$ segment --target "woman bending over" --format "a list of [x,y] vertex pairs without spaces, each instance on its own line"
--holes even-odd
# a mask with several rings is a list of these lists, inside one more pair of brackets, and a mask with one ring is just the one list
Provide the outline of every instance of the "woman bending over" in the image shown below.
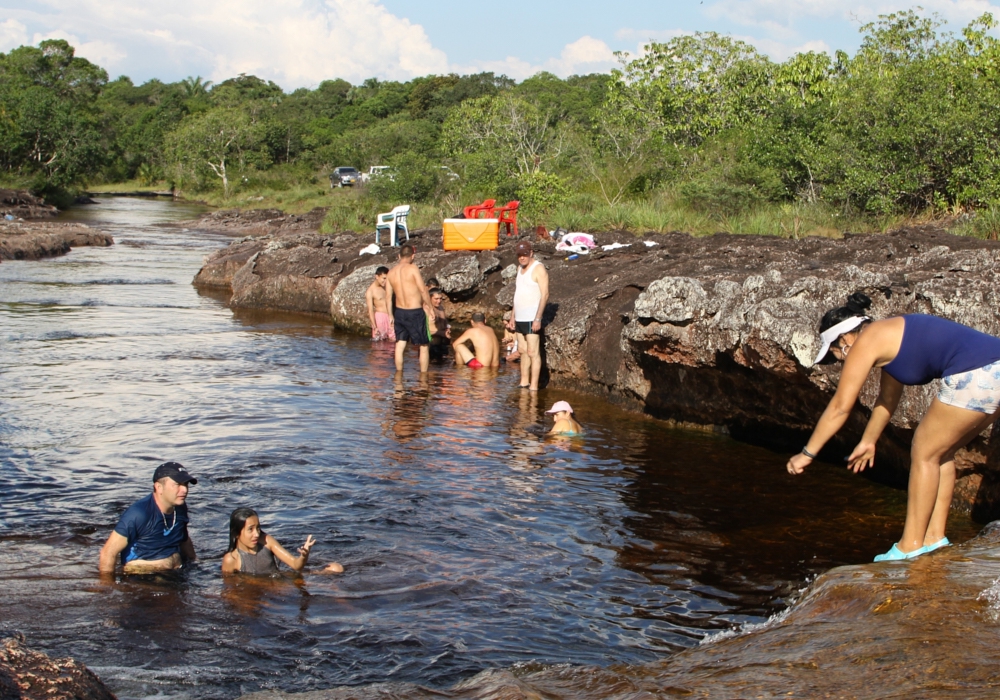
[[904,385],[922,385],[941,377],[943,386],[913,434],[906,519],[901,539],[875,561],[909,559],[950,544],[945,533],[955,481],[954,454],[994,422],[1000,398],[1000,339],[952,321],[935,316],[914,314],[874,321],[865,314],[872,301],[864,294],[856,291],[845,306],[828,311],[820,323],[822,346],[816,362],[832,357],[844,363],[838,387],[803,450],[788,461],[787,468],[790,474],[801,474],[846,421],[872,368],[881,368],[880,391],[863,435],[848,459],[848,467],[857,473],[873,465],[877,442],[898,405]]

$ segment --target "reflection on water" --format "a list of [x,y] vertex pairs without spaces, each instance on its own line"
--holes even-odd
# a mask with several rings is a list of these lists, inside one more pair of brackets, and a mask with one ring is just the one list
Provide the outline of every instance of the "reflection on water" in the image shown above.
[[[599,666],[653,662],[737,623],[764,621],[813,575],[835,565],[868,561],[901,531],[903,496],[822,464],[800,479],[787,478],[781,456],[706,434],[676,431],[589,397],[553,390],[536,393],[517,390],[518,373],[433,365],[430,374],[395,373],[391,346],[332,332],[322,319],[227,310],[217,295],[199,295],[189,284],[205,255],[226,242],[223,237],[156,224],[195,215],[171,202],[110,199],[73,214],[115,234],[116,247],[77,250],[60,259],[0,264],[0,490],[3,500],[0,524],[0,632],[24,631],[30,643],[53,654],[73,656],[95,668],[122,697],[227,698],[264,687],[300,690],[385,681],[408,681],[441,688],[485,670],[562,663]],[[199,563],[174,577],[130,577],[106,586],[95,577],[98,549],[124,508],[148,491],[153,467],[168,459],[183,462],[200,480],[188,496]],[[222,581],[218,574],[231,509],[255,507],[269,531],[286,544],[315,536],[312,570],[336,559],[347,567],[341,576]],[[587,435],[570,441],[547,439],[545,408],[562,397],[571,400]],[[974,530],[958,521],[949,533],[959,541]]]

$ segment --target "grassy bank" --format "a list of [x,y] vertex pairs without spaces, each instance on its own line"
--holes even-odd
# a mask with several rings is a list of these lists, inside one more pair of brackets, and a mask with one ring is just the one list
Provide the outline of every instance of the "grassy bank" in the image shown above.
[[[588,191],[573,193],[565,203],[546,213],[519,219],[523,231],[537,226],[595,233],[624,230],[639,234],[649,231],[664,233],[678,231],[698,235],[709,235],[720,232],[750,235],[769,235],[791,238],[814,236],[838,238],[845,232],[867,233],[882,232],[913,224],[938,224],[959,235],[996,240],[1000,234],[1000,207],[960,213],[924,211],[917,217],[898,215],[875,216],[844,212],[822,202],[766,203],[740,211],[706,211],[691,206],[668,187],[640,199],[609,205]],[[392,204],[376,201],[365,188],[330,188],[325,174],[291,178],[287,174],[265,173],[245,182],[237,183],[228,197],[219,189],[178,192],[182,198],[221,208],[258,209],[272,208],[298,215],[318,207],[328,209],[321,232],[373,231],[377,214],[391,209]],[[454,216],[467,204],[479,201],[484,197],[452,194],[437,201],[413,204],[409,223],[411,228],[439,227],[443,219]],[[87,186],[86,191],[94,193],[168,191],[171,185],[165,181],[151,183],[133,180]],[[8,186],[23,187],[24,183],[11,182]]]

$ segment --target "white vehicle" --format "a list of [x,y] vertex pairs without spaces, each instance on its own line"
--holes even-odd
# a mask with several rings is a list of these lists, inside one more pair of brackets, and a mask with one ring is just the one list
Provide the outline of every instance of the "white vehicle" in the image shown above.
[[360,174],[360,181],[362,184],[366,184],[372,179],[377,177],[386,176],[392,179],[394,174],[391,171],[391,166],[371,166],[368,172]]

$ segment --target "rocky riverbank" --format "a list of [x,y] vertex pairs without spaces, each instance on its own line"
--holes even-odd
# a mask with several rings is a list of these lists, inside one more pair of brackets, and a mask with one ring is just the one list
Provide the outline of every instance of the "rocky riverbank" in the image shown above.
[[112,246],[114,241],[111,235],[98,231],[82,224],[33,221],[15,221],[0,220],[0,260],[36,260],[65,254],[75,247],[86,246]]
[[72,247],[89,246],[111,246],[114,239],[109,235],[79,223],[57,223],[50,220],[58,213],[58,209],[25,191],[0,189],[0,260],[33,260],[66,254]]
[[[549,240],[536,245],[537,255],[550,269],[551,300],[545,314],[545,351],[549,385],[584,388],[666,420],[717,427],[745,440],[782,448],[799,447],[835,389],[838,366],[810,366],[818,347],[817,324],[825,309],[842,304],[848,294],[861,288],[874,299],[874,317],[914,312],[935,313],[1000,336],[998,277],[1000,243],[953,236],[942,230],[921,227],[882,235],[848,235],[842,240],[719,235],[697,238],[682,234],[634,236],[626,233],[598,235],[601,245],[621,243],[622,247],[567,260]],[[335,326],[361,333],[369,332],[363,296],[377,265],[392,265],[396,251],[385,247],[377,255],[358,255],[374,236],[347,234],[325,236],[309,231],[279,232],[241,239],[210,257],[193,282],[201,287],[231,290],[233,308],[277,309],[330,315]],[[496,325],[513,298],[514,240],[504,240],[495,252],[443,252],[440,229],[412,233],[424,277],[437,277],[450,299],[449,315],[461,323],[480,310]],[[984,520],[1000,514],[1000,456],[985,434],[960,453],[956,506]],[[877,478],[905,484],[911,434],[935,392],[934,384],[907,389],[893,422],[881,441]],[[823,457],[837,463],[859,438],[878,388],[871,380],[845,429]]]
[[115,700],[115,696],[92,671],[71,658],[55,659],[26,647],[23,638],[19,636],[0,640],[0,700]]

